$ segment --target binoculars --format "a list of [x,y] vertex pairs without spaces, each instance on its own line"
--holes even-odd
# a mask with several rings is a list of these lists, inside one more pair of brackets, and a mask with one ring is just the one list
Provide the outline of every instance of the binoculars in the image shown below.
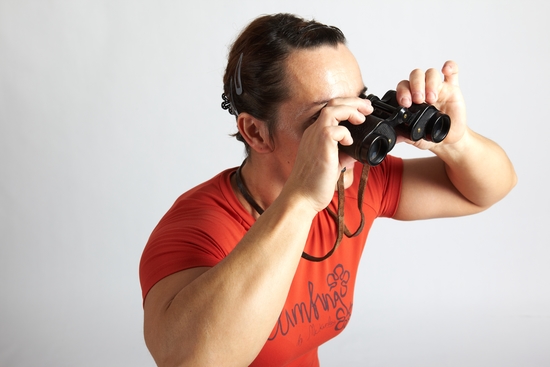
[[353,144],[349,146],[339,145],[339,149],[363,164],[374,166],[380,164],[395,145],[397,135],[416,141],[422,139],[438,143],[444,140],[448,133],[451,125],[450,117],[431,105],[425,103],[419,104],[413,104],[408,108],[403,107],[398,104],[395,90],[390,90],[381,99],[372,94],[366,97],[370,100],[374,109],[373,114],[367,115],[364,123],[357,125],[344,121],[339,124],[348,128],[353,139]]

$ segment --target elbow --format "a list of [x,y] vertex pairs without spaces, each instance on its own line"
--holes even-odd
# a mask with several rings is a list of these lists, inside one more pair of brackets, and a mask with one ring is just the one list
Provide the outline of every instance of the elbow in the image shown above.
[[208,367],[215,366],[222,367],[235,365],[230,363],[230,359],[225,358],[219,353],[213,352],[211,349],[203,347],[208,344],[203,340],[201,343],[198,339],[191,341],[178,340],[180,341],[171,340],[146,333],[145,334],[145,343],[157,366],[162,367]]
[[500,195],[494,203],[495,203],[501,200],[509,194],[517,184],[518,182],[518,178],[516,173],[513,167],[510,167],[510,172],[508,176],[508,181],[504,181],[508,183],[502,185],[503,190],[502,191]]
[[160,346],[160,343],[156,343],[148,342],[146,337],[146,343],[147,347],[155,362],[158,367],[175,367],[198,366],[202,366],[202,364],[192,363],[189,358],[186,358],[179,348],[169,348]]
[[511,162],[509,162],[509,171],[508,175],[507,186],[504,186],[506,189],[503,194],[502,197],[503,198],[508,195],[517,184],[518,182],[518,177],[516,172]]
[[492,195],[484,195],[480,197],[476,200],[472,201],[478,208],[479,212],[485,211],[506,197],[513,189],[517,185],[518,179],[516,172],[512,169],[508,178],[502,182],[498,190],[492,190]]
[[144,337],[146,346],[154,360],[156,365],[160,367],[181,367],[190,365],[186,360],[184,353],[186,348],[182,347],[175,347],[173,341],[170,341],[163,338],[157,325],[153,325],[146,322],[144,326]]
[[511,183],[509,191],[510,191],[517,185],[518,181],[518,177],[514,169],[512,169],[512,174]]

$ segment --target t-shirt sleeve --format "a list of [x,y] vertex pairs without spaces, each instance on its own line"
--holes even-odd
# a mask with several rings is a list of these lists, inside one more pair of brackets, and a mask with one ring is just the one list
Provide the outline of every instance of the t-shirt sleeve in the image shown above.
[[151,234],[143,252],[139,268],[143,300],[154,285],[163,278],[180,271],[197,267],[212,267],[218,263],[233,249],[244,234],[244,229],[230,216],[224,213],[217,208],[195,208],[176,203],[176,205],[168,211]]
[[371,168],[369,175],[368,182],[370,200],[365,203],[378,206],[374,209],[377,213],[377,217],[393,217],[397,210],[399,202],[403,172],[403,159],[388,155],[380,165]]

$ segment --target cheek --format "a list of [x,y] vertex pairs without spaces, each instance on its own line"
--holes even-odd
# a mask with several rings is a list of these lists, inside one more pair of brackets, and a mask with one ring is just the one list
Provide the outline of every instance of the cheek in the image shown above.
[[289,163],[293,164],[300,144],[303,133],[302,131],[298,131],[298,129],[287,126],[279,126],[273,137],[274,146],[274,150]]
[[278,139],[284,140],[288,143],[295,142],[300,140],[304,132],[296,123],[280,122],[276,127],[274,133],[275,139],[280,138]]
[[282,164],[287,164],[285,165],[293,166],[296,159],[299,145],[299,140],[293,140],[291,141],[286,141],[286,143],[278,146],[277,153]]

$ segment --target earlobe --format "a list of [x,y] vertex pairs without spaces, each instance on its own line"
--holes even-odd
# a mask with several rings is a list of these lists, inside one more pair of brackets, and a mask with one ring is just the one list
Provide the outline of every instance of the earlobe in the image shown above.
[[264,121],[259,120],[248,113],[244,112],[239,114],[237,121],[237,126],[242,136],[250,147],[250,148],[258,153],[268,153],[273,151],[272,142],[267,125]]

